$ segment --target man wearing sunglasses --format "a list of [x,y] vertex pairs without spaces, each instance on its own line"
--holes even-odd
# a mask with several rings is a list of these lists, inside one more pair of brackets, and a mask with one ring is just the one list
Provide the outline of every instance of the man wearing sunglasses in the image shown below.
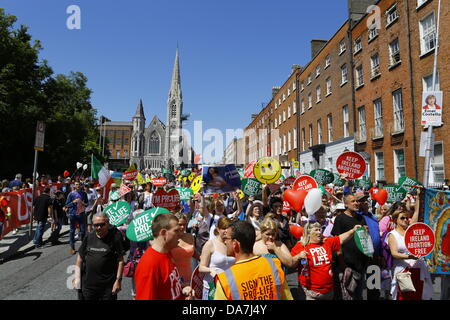
[[93,223],[94,231],[89,233],[85,238],[80,246],[76,264],[81,272],[74,280],[74,288],[79,289],[80,279],[81,277],[81,293],[79,290],[79,300],[117,300],[117,294],[121,289],[121,284],[124,262],[123,257],[125,252],[122,243],[122,237],[117,229],[110,226],[108,217],[103,213],[98,213],[93,216]]

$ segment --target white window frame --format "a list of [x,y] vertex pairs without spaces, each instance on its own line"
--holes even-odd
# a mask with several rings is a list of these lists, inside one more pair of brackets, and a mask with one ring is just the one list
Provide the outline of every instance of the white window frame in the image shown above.
[[[431,179],[430,179],[432,183],[444,183],[445,175],[445,159],[444,154],[445,156],[443,141],[436,141],[434,144],[433,152],[431,160]],[[436,161],[436,154],[435,150],[437,145],[441,145],[441,149],[442,151],[441,156],[442,162],[440,162]],[[436,179],[438,174],[442,175],[442,179]]]
[[332,142],[333,140],[333,127],[332,118],[332,114],[330,114],[327,116],[328,128],[328,142]]
[[309,146],[311,147],[313,144],[313,127],[311,123],[309,126]]
[[303,98],[301,101],[301,113],[303,114],[305,111],[305,102]]
[[316,88],[316,103],[320,103],[321,101],[321,88],[319,84]]
[[[434,91],[434,88],[432,88],[433,74],[429,74],[431,75],[424,76],[422,79],[423,89],[422,91]],[[436,79],[436,91],[439,91],[440,89],[439,77],[439,73],[438,72]],[[429,86],[428,84],[429,81]]]
[[283,122],[287,121],[286,120],[286,110],[283,110]]
[[357,88],[363,86],[364,84],[364,80],[363,69],[362,64],[355,68],[355,74],[356,86]]
[[359,137],[359,141],[366,141],[367,137],[366,118],[365,106],[361,106],[363,107],[358,108],[359,129],[359,133],[358,131]]
[[293,109],[292,113],[293,115],[296,114],[297,110],[297,106],[296,101],[293,101]]
[[293,93],[296,89],[296,81],[293,81],[292,90]]
[[[421,49],[421,55],[424,55],[431,51],[434,51],[436,46],[436,23],[435,18],[434,11],[433,11],[422,19],[419,22],[420,45]],[[433,24],[431,27],[431,23],[427,29],[425,29],[424,22],[432,17]]]
[[389,54],[390,66],[394,66],[400,63],[401,61],[400,51],[400,47],[399,38],[397,38],[395,39],[389,43]]
[[332,94],[332,90],[331,77],[330,77],[326,79],[326,88],[327,92],[326,96],[328,96]]
[[291,106],[289,103],[287,111],[288,115],[288,120],[291,116]]
[[347,104],[346,106],[344,106],[342,110],[343,110],[343,122],[344,134],[344,138],[348,137],[349,135],[349,108]]
[[283,103],[286,99],[286,97],[285,93],[283,93],[282,97],[283,101],[282,99]]
[[[382,152],[375,152],[375,180],[380,181],[381,179],[381,181],[385,180],[384,158],[384,153]],[[381,159],[382,161],[379,160]],[[381,158],[380,156],[381,154]]]
[[397,5],[397,3],[396,3],[386,10],[386,27],[388,27],[398,20],[399,16]]
[[304,81],[302,81],[301,84],[301,91],[303,91],[305,86],[304,85]]
[[312,75],[311,72],[308,76],[307,81],[307,85],[311,84],[312,80]]
[[392,93],[393,102],[394,122],[394,132],[403,132],[404,130],[404,114],[403,110],[402,93],[402,89],[398,89]]
[[306,137],[305,128],[302,128],[302,151],[306,150],[305,149],[306,141]]
[[327,55],[325,62],[325,68],[329,67],[331,64],[331,59],[330,55]]
[[291,141],[292,143],[291,138],[291,130],[289,130],[288,133],[288,151],[291,151],[292,150],[292,146]]
[[361,36],[357,37],[354,41],[354,55],[358,53],[362,50],[362,43]]
[[310,92],[308,95],[308,109],[311,109],[312,107],[312,95]]
[[317,122],[318,132],[318,144],[322,144],[323,139],[322,134],[322,127],[321,120],[320,118]]
[[316,75],[315,76],[316,78],[320,76],[320,67],[319,64],[316,68]]
[[284,134],[283,137],[283,148],[282,153],[285,153],[286,151],[286,134]]
[[344,39],[340,41],[339,46],[340,50],[339,55],[340,55],[346,51],[346,46],[345,39]]
[[[380,68],[379,57],[379,53],[375,53],[375,54],[371,56],[371,78],[374,78],[380,75]],[[377,64],[374,63],[377,62]],[[377,59],[374,59],[375,58]]]
[[342,67],[341,65],[341,86],[342,86],[348,82],[348,69],[346,64],[345,63]]
[[281,125],[282,121],[282,117],[281,113],[279,113],[278,118],[278,124]]
[[294,126],[293,133],[293,148],[296,149],[297,149],[297,130]]
[[373,101],[374,107],[374,137],[377,138],[383,137],[383,132],[384,130],[383,125],[382,106],[382,102],[381,98]]
[[[393,149],[394,167],[394,181],[398,181],[399,178],[403,176],[406,176],[405,157],[405,151],[403,148]],[[403,153],[403,164],[402,166],[399,162],[399,152],[402,151]],[[400,175],[400,170],[401,166],[403,169],[403,175]]]
[[368,41],[369,43],[376,38],[379,34],[379,28],[378,30],[377,25],[375,19],[372,24],[368,29]]

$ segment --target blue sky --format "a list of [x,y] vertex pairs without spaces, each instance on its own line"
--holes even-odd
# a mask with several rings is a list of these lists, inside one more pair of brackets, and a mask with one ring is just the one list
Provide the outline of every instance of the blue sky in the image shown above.
[[[55,73],[83,72],[89,78],[88,85],[93,91],[92,103],[100,115],[104,115],[114,121],[130,121],[136,110],[139,99],[143,100],[147,124],[156,114],[164,123],[166,118],[166,106],[177,42],[180,50],[181,84],[183,93],[184,113],[192,113],[191,119],[184,126],[192,131],[194,119],[203,121],[203,130],[214,128],[221,130],[245,128],[250,121],[251,114],[259,112],[262,103],[270,102],[272,86],[281,85],[290,74],[292,64],[306,65],[310,59],[310,39],[329,39],[344,22],[347,14],[347,1],[329,0],[279,0],[275,1],[259,0],[127,0],[1,0],[0,5],[6,12],[17,16],[19,24],[27,25],[34,39],[40,39],[44,48],[40,57],[47,60]],[[78,5],[81,10],[81,30],[70,30],[65,26],[69,15],[65,10],[71,5]]]

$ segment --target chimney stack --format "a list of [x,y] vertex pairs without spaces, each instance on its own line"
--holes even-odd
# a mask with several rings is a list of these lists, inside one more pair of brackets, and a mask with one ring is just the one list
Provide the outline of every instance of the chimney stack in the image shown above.
[[328,41],[326,40],[314,39],[312,40],[311,41],[311,60],[315,59],[314,58],[320,51],[325,45]]
[[280,88],[279,86],[276,86],[272,87],[272,97],[276,97],[274,96],[279,92]]

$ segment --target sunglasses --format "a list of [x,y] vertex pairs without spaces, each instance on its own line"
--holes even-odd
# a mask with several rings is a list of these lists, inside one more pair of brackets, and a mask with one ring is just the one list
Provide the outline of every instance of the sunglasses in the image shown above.
[[105,223],[99,223],[97,224],[93,224],[94,228],[101,227],[103,227],[107,224]]
[[409,218],[407,217],[401,217],[398,219],[403,220],[405,220]]

